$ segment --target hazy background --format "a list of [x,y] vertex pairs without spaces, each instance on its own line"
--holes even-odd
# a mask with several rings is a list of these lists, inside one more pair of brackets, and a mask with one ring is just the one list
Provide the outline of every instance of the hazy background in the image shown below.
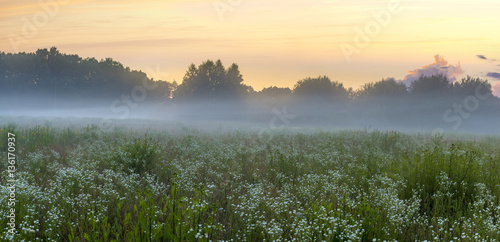
[[[500,34],[495,27],[499,20],[500,1],[492,0],[469,1],[465,0],[374,1],[362,0],[349,2],[332,0],[275,0],[271,1],[253,0],[228,1],[224,0],[176,0],[166,1],[152,0],[138,1],[134,0],[120,1],[74,0],[46,1],[48,6],[41,5],[38,0],[24,0],[16,1],[0,0],[0,50],[7,52],[33,52],[40,48],[56,46],[65,53],[77,53],[82,56],[100,59],[111,57],[132,68],[143,70],[149,75],[157,79],[180,82],[188,65],[210,59],[220,59],[225,63],[237,62],[244,71],[245,83],[258,90],[271,85],[291,88],[302,77],[325,75],[343,82],[346,87],[358,88],[365,83],[388,77],[403,79],[408,71],[433,63],[433,55],[440,54],[453,65],[460,63],[465,75],[484,77],[490,72],[499,72],[497,64],[479,59],[475,55],[484,55],[489,58],[500,58]],[[363,31],[366,25],[375,20],[374,14],[387,10],[391,1],[398,5],[398,13],[391,14],[390,19],[371,39],[368,45],[352,56],[351,62],[347,62],[340,47],[342,43],[353,45],[357,27]],[[23,29],[27,35],[19,44],[14,35],[23,36]],[[498,83],[498,77],[489,79],[494,84]],[[50,8],[50,3],[60,3],[55,7]],[[49,17],[45,22],[43,12]],[[32,29],[29,23],[37,28]]]
[[441,56],[435,56],[436,63],[414,70],[401,80],[389,78],[367,83],[357,89],[345,87],[342,82],[331,79],[327,76],[308,77],[298,80],[293,88],[270,86],[258,91],[247,85],[237,64],[225,65],[219,60],[207,60],[199,64],[190,64],[181,83],[155,80],[142,71],[133,70],[110,58],[99,60],[92,58],[83,58],[74,54],[61,53],[55,46],[49,49],[40,49],[33,53],[0,53],[0,118],[16,117],[27,118],[98,118],[98,122],[92,121],[104,131],[115,129],[117,121],[145,119],[202,124],[206,122],[207,126],[235,124],[242,126],[262,127],[269,130],[304,127],[334,129],[396,130],[416,132],[475,132],[493,134],[500,133],[500,99],[493,94],[493,87],[487,80],[469,76],[458,78],[462,71],[460,66],[447,65]]
[[471,1],[420,1],[400,0],[343,2],[334,0],[294,1],[230,1],[226,0],[204,1],[143,1],[47,0],[43,1],[29,0],[13,1],[0,0],[0,116],[4,119],[15,116],[38,117],[90,117],[99,119],[98,126],[110,128],[117,120],[138,119],[167,120],[185,122],[241,122],[261,125],[272,130],[287,127],[314,127],[380,129],[396,129],[427,132],[473,132],[494,133],[499,131],[500,63],[498,59],[500,34],[493,26],[499,21],[500,2],[491,0]]

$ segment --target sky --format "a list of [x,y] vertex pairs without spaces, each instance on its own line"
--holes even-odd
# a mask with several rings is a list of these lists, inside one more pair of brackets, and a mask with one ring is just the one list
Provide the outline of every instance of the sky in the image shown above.
[[403,81],[424,66],[444,65],[458,71],[450,74],[457,78],[469,75],[486,78],[500,90],[500,33],[500,0],[463,1],[459,0],[357,0],[350,1],[330,0],[173,0],[166,1],[152,0],[110,0],[106,1],[86,0],[0,0],[0,52],[33,52],[40,48],[57,47],[61,52],[100,59],[110,57],[133,69],[141,69],[156,79],[181,82],[190,63],[200,64],[208,59],[220,59],[227,68],[233,63],[238,63],[245,83],[257,90],[270,86],[291,87],[300,79],[325,75],[355,89],[368,82],[374,82],[390,76]]

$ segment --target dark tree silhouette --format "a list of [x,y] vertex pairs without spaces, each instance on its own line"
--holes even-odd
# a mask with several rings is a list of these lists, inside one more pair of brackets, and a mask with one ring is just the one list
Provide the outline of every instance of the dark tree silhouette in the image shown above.
[[182,101],[212,101],[232,99],[236,99],[245,96],[252,88],[243,84],[243,78],[239,70],[239,66],[233,63],[226,71],[220,59],[215,62],[211,60],[207,60],[197,67],[193,64],[190,65],[183,79],[183,82],[179,85],[174,93],[175,100]]
[[413,94],[416,96],[424,96],[431,97],[429,96],[438,97],[442,97],[442,95],[450,94],[450,92],[452,85],[449,81],[446,75],[433,75],[431,76],[422,76],[416,80],[411,83],[409,89],[411,94]]
[[403,97],[408,94],[407,88],[405,84],[397,81],[393,78],[389,78],[373,83],[368,83],[362,86],[360,90],[357,91],[355,97],[362,100],[366,99],[375,98],[386,98]]
[[61,54],[57,48],[53,47],[49,50],[45,49],[39,49],[34,53],[26,53],[10,54],[0,53],[0,94],[34,98],[43,97],[48,98],[56,103],[59,98],[70,101],[79,101],[101,99],[117,99],[123,94],[130,94],[134,87],[155,84],[156,88],[149,90],[148,97],[149,101],[169,100],[174,85],[160,80],[156,81],[148,78],[146,74],[140,71],[135,71],[110,58],[98,61],[94,58],[83,59],[77,55]]
[[297,82],[294,88],[293,92],[294,96],[302,98],[322,99],[323,100],[337,99],[341,100],[343,99],[347,99],[349,95],[348,90],[346,90],[342,83],[336,81],[332,81],[326,76],[322,76],[315,78],[306,78]]
[[459,81],[454,82],[452,87],[453,91],[453,95],[459,97],[463,97],[471,95],[476,95],[476,91],[479,92],[479,95],[489,96],[493,95],[491,85],[487,80],[483,80],[479,78],[474,78],[470,76],[465,77],[467,78],[463,78]]
[[290,88],[284,88],[273,86],[265,88],[264,88],[259,92],[258,93],[260,97],[270,99],[275,99],[286,98],[290,96],[291,96],[292,92]]

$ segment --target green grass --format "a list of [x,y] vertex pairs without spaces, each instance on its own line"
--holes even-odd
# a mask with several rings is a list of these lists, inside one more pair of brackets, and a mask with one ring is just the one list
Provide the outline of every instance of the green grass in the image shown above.
[[[38,241],[208,241],[223,240],[248,241],[277,240],[316,241],[429,240],[500,241],[500,137],[486,137],[435,136],[394,132],[339,131],[335,132],[308,131],[304,132],[275,131],[261,134],[256,131],[202,131],[185,127],[167,131],[142,131],[134,129],[120,129],[103,134],[95,124],[78,128],[60,128],[48,126],[19,126],[9,125],[0,126],[0,153],[5,159],[7,151],[7,132],[15,132],[18,158],[17,173],[18,183],[16,211],[18,233],[14,240]],[[0,214],[5,219],[7,215],[7,161],[0,164],[1,175]],[[0,239],[8,240],[7,219],[0,222]]]

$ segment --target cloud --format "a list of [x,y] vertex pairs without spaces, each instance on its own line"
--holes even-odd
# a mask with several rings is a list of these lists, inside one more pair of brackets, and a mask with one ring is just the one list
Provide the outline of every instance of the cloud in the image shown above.
[[489,63],[493,63],[498,61],[497,59],[487,58],[486,56],[482,55],[476,55],[476,57],[478,57],[480,59],[488,61]]
[[493,95],[494,95],[498,97],[500,97],[500,82],[495,84],[492,87]]
[[447,61],[443,57],[439,55],[434,55],[435,62],[431,64],[424,66],[419,69],[412,70],[408,71],[409,74],[401,81],[408,86],[415,80],[423,76],[429,76],[441,74],[447,76],[450,82],[455,81],[458,76],[464,72],[461,68],[460,63],[456,66],[452,65],[449,65]]
[[487,59],[484,55],[475,55],[479,58],[484,60],[488,60]]
[[490,77],[495,79],[499,79],[500,81],[500,73],[496,72],[489,72],[485,75],[488,77]]

